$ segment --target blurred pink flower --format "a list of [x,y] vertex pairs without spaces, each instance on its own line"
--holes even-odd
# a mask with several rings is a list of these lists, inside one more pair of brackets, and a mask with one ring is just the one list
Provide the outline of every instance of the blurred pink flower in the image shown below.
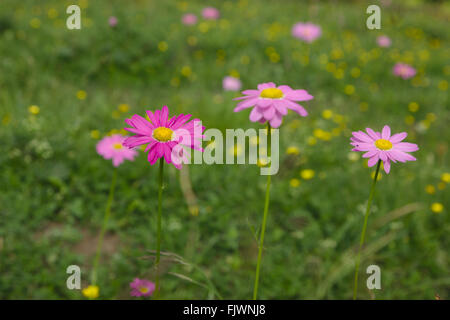
[[223,88],[226,91],[236,91],[240,90],[241,86],[242,86],[241,81],[237,78],[230,76],[226,76],[223,80],[222,82]]
[[113,163],[115,167],[119,166],[125,159],[128,160],[133,161],[135,156],[138,154],[136,150],[125,148],[123,144],[124,140],[128,137],[117,134],[105,137],[99,141],[96,147],[97,153],[107,160],[112,159]]
[[211,7],[205,7],[202,11],[202,15],[204,19],[211,20],[215,20],[219,18],[220,17],[220,13],[218,9]]
[[186,13],[188,14],[184,14],[182,18],[182,23],[185,25],[193,25],[197,23],[197,17],[196,15],[191,13]]
[[185,148],[191,148],[196,150],[203,151],[202,147],[203,132],[205,128],[201,125],[201,121],[197,119],[187,122],[191,118],[191,114],[180,114],[169,119],[169,110],[167,106],[163,106],[162,110],[146,111],[149,120],[146,119],[136,114],[124,121],[132,128],[123,128],[136,135],[127,138],[124,142],[124,146],[131,148],[141,145],[148,144],[144,152],[148,152],[148,160],[152,166],[157,160],[163,157],[168,164],[172,163],[177,169],[181,169],[182,163],[187,162],[190,154]]
[[408,79],[415,76],[416,72],[416,70],[411,66],[407,64],[403,63],[397,63],[393,68],[393,74],[396,76],[402,77],[404,79]]
[[391,43],[391,39],[387,36],[383,35],[378,37],[377,38],[377,42],[378,46],[383,47],[390,47]]
[[244,100],[239,102],[234,110],[235,113],[247,108],[254,107],[250,114],[250,121],[264,123],[268,121],[273,128],[278,128],[282,122],[282,117],[287,114],[289,108],[304,117],[308,115],[307,111],[300,105],[294,101],[306,101],[314,99],[306,90],[295,90],[286,85],[277,86],[272,82],[268,83],[263,83],[258,85],[257,90],[246,90],[241,93],[246,96],[233,99],[236,100]]
[[293,26],[292,31],[292,35],[297,38],[309,43],[313,42],[316,39],[321,36],[321,27],[312,23],[308,22],[306,23],[298,23]]
[[118,20],[115,16],[111,16],[110,18],[109,16],[108,22],[110,27],[115,27],[117,25],[118,21]]
[[396,163],[396,161],[403,162],[416,160],[417,159],[406,152],[415,152],[419,149],[417,144],[402,142],[407,136],[407,132],[398,133],[391,136],[391,130],[389,126],[385,125],[381,133],[375,132],[370,128],[366,128],[367,134],[362,131],[353,132],[353,136],[351,138],[351,144],[355,147],[351,151],[358,151],[367,152],[363,154],[363,158],[369,158],[368,165],[370,167],[374,166],[379,160],[383,160],[384,169],[386,173],[390,172],[391,161]]
[[130,283],[130,286],[131,290],[130,295],[135,297],[146,296],[151,296],[155,289],[155,284],[152,282],[148,280],[143,279],[135,278],[133,282]]

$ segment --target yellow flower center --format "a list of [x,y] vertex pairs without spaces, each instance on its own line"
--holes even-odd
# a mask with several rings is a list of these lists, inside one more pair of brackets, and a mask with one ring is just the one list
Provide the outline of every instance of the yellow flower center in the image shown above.
[[113,148],[117,150],[119,150],[123,148],[122,144],[120,143],[115,143],[114,145],[113,143]]
[[375,141],[375,146],[379,149],[383,150],[387,150],[391,149],[393,145],[392,144],[391,142],[385,139],[379,139]]
[[146,287],[140,287],[139,290],[141,293],[145,293],[144,294],[148,292],[150,290]]
[[275,88],[269,88],[262,90],[262,92],[260,93],[260,97],[263,98],[278,99],[283,97],[283,93],[282,90]]
[[160,128],[156,128],[153,132],[153,138],[161,142],[166,142],[171,140],[172,138],[173,132],[171,129],[164,127],[158,127]]

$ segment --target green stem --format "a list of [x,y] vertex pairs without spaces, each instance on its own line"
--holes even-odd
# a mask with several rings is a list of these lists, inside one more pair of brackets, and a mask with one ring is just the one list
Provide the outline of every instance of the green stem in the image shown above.
[[117,168],[114,168],[113,173],[113,177],[111,183],[110,189],[104,216],[103,222],[98,241],[96,255],[94,262],[93,269],[91,276],[91,281],[92,285],[95,285],[97,281],[97,270],[100,258],[103,242],[104,235],[106,231],[106,229],[110,215],[110,211],[114,195],[114,193],[117,177]]
[[366,230],[367,228],[368,218],[370,211],[371,205],[374,195],[375,191],[375,187],[377,180],[381,163],[380,159],[377,164],[375,175],[372,184],[366,209],[363,227],[361,235],[358,253],[356,263],[355,270],[354,283],[353,300],[356,300],[357,296],[358,280],[358,275],[360,263],[360,259],[362,248],[364,244]]
[[[260,270],[261,262],[263,247],[265,232],[267,218],[270,199],[270,193],[271,177],[270,173],[267,177],[266,191],[263,218],[263,222],[262,222],[260,238],[258,254],[256,270],[254,287],[253,296],[253,300],[257,300],[258,289]],[[271,128],[269,122],[267,127],[268,133],[268,149],[267,153],[270,158],[271,152]]]
[[160,294],[160,289],[159,284],[160,280],[159,271],[160,258],[161,236],[161,219],[162,201],[163,179],[164,160],[162,156],[160,159],[159,174],[159,179],[158,200],[158,204],[157,227],[157,238],[156,259],[155,266],[156,270],[155,285],[155,293],[154,295],[155,299],[158,299]]

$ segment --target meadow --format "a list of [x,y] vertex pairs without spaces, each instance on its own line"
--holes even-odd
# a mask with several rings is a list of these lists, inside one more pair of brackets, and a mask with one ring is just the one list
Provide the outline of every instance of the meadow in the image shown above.
[[[450,5],[440,1],[379,1],[382,12],[382,30],[366,29],[366,8],[373,1],[272,1],[266,0],[186,1],[2,0],[0,4],[0,299],[83,299],[82,291],[66,289],[67,266],[80,265],[83,288],[87,286],[113,174],[113,164],[96,153],[96,145],[103,136],[124,132],[126,118],[168,105],[171,114],[188,113],[201,120],[206,128],[265,128],[249,120],[249,111],[233,112],[241,92],[223,90],[222,81],[226,75],[241,79],[243,91],[269,81],[308,91],[315,99],[302,104],[309,112],[308,118],[289,111],[280,128],[280,171],[273,177],[259,291],[260,299],[351,299],[355,258],[373,171],[350,144],[351,133],[369,127],[380,131],[386,123],[396,132],[408,132],[408,141],[418,144],[417,161],[393,164],[389,174],[381,173],[369,222],[365,247],[362,254],[359,299],[450,299],[448,188],[450,174],[448,142],[450,137],[448,87],[450,71],[449,29]],[[180,171],[168,164],[165,168],[161,277],[161,299],[251,299],[266,181],[257,165],[201,165],[187,165]],[[142,149],[135,161],[126,161],[117,168],[117,182],[98,272],[99,299],[131,299],[129,283],[136,277],[153,280],[151,251],[155,249],[158,167],[150,165]],[[309,21],[321,26],[323,34],[310,44],[293,37],[290,30],[295,23]],[[372,263],[381,267],[382,290],[369,290],[365,286],[365,269]],[[66,29],[66,7],[73,3],[81,7],[82,27],[79,31]],[[409,80],[394,76],[391,69],[399,61],[415,67],[417,74]],[[200,14],[205,5],[218,8],[221,18],[207,21]],[[199,20],[191,26],[180,22],[185,13],[195,13]],[[393,41],[389,48],[376,45],[379,35],[387,35]],[[242,153],[242,145],[225,152]],[[111,16],[118,18],[113,27],[108,22]]]

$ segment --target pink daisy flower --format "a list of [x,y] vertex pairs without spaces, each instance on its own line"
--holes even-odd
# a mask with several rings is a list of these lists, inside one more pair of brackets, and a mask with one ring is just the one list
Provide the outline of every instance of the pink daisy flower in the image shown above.
[[378,46],[383,47],[390,47],[391,43],[391,39],[387,36],[383,35],[378,37],[377,38],[377,42]]
[[396,76],[402,77],[404,79],[408,79],[415,76],[416,72],[416,70],[411,66],[407,64],[403,63],[397,63],[393,68],[393,74]]
[[146,296],[151,296],[155,289],[155,284],[152,282],[148,280],[143,279],[135,278],[133,282],[130,283],[130,286],[131,290],[130,295],[135,297]]
[[163,106],[162,110],[146,111],[149,120],[146,119],[136,114],[124,121],[132,128],[125,127],[124,129],[136,135],[127,138],[124,142],[124,146],[131,148],[141,145],[148,144],[144,152],[148,152],[148,160],[152,166],[157,160],[163,157],[168,164],[172,163],[177,169],[181,169],[181,163],[187,163],[190,157],[190,153],[184,148],[191,148],[196,150],[203,151],[201,147],[204,136],[203,134],[204,128],[198,118],[188,122],[192,115],[188,114],[186,115],[182,114],[173,117],[169,119],[169,110],[167,106]]
[[246,90],[242,92],[245,96],[236,98],[233,100],[244,100],[239,102],[234,110],[235,113],[247,108],[254,107],[251,112],[249,117],[252,122],[256,122],[265,123],[267,120],[273,128],[278,128],[282,122],[282,117],[288,113],[287,109],[290,109],[296,112],[301,116],[306,117],[308,113],[302,106],[296,103],[296,101],[307,101],[314,98],[305,90],[295,90],[286,85],[277,86],[272,82],[264,83],[258,85],[257,90]]
[[111,136],[107,136],[100,140],[96,146],[97,153],[107,160],[112,159],[113,165],[116,167],[120,165],[124,160],[128,160],[133,161],[135,156],[139,153],[136,150],[125,148],[123,144],[124,140],[128,137],[116,134]]
[[226,76],[223,80],[222,82],[223,88],[226,91],[236,91],[240,90],[241,86],[242,86],[241,81],[237,78],[230,76]]
[[308,43],[312,42],[316,39],[321,36],[322,30],[321,32],[321,27],[312,23],[308,22],[306,23],[298,23],[293,26],[292,31],[292,35],[296,38],[300,39]]
[[110,18],[109,16],[108,22],[110,27],[115,27],[117,25],[118,21],[118,20],[115,16],[111,16]]
[[196,15],[191,13],[186,13],[188,14],[184,14],[182,18],[182,23],[185,25],[193,25],[197,23],[197,17]]
[[220,13],[218,9],[211,7],[205,7],[202,11],[202,15],[204,19],[211,20],[215,20],[219,18],[220,17]]
[[368,165],[370,167],[374,166],[379,160],[383,161],[384,169],[386,173],[390,172],[391,161],[395,163],[397,162],[416,161],[416,158],[407,153],[416,151],[419,149],[417,144],[402,142],[407,136],[407,132],[398,133],[391,136],[391,130],[389,126],[385,125],[381,133],[375,132],[370,128],[366,128],[367,134],[362,131],[353,132],[353,136],[351,138],[351,144],[355,147],[351,151],[358,151],[367,152],[363,154],[363,158],[369,158]]

